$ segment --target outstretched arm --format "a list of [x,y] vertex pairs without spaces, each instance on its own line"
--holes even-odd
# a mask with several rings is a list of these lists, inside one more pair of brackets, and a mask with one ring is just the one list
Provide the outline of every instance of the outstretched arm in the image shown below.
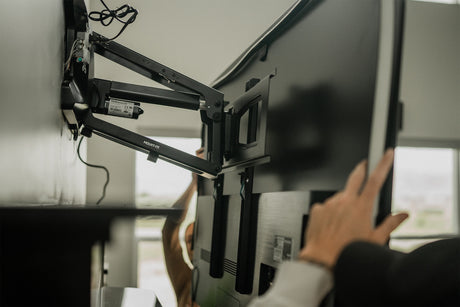
[[309,222],[306,231],[306,244],[299,254],[298,261],[283,263],[277,273],[274,284],[267,294],[250,302],[252,307],[287,306],[318,306],[323,298],[331,289],[333,285],[332,272],[339,256],[345,247],[354,241],[365,241],[383,245],[388,240],[390,233],[409,216],[404,213],[388,216],[378,227],[374,227],[372,219],[373,207],[374,202],[393,164],[393,150],[388,150],[376,168],[366,182],[366,162],[360,163],[350,175],[343,191],[336,194],[321,204],[316,204],[311,208]]
[[[197,188],[197,175],[193,173],[192,181],[188,187],[183,193],[177,201],[173,204],[172,208],[179,208],[184,210],[180,217],[168,217],[165,222],[162,231],[162,239],[166,266],[170,279],[178,300],[180,299],[189,291],[191,278],[191,270],[183,258],[181,244],[180,246],[179,233],[180,227],[185,218],[186,217],[190,202]],[[197,150],[197,156],[202,157],[203,149]]]

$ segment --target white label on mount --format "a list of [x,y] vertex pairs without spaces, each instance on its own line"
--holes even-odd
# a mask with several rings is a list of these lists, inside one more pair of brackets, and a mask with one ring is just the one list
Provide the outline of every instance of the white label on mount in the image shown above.
[[108,104],[108,114],[111,115],[132,118],[134,110],[134,103],[122,101],[118,101],[111,100]]

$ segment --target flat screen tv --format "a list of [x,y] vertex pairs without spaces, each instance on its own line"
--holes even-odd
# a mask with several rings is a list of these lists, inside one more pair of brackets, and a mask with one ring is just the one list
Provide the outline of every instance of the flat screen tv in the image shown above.
[[[203,306],[243,306],[254,296],[259,294],[260,255],[258,239],[266,229],[260,216],[261,208],[272,196],[279,200],[283,193],[305,195],[314,191],[324,195],[342,189],[349,173],[358,162],[367,158],[372,170],[387,147],[394,147],[397,132],[400,65],[404,10],[404,0],[312,0],[297,2],[214,82],[214,87],[223,92],[230,107],[241,105],[241,100],[250,99],[255,109],[240,110],[241,122],[237,123],[238,137],[231,156],[224,164],[223,193],[226,203],[214,204],[212,183],[203,181],[199,190],[194,260],[195,272],[193,290],[196,300]],[[211,274],[213,226],[215,206],[225,206],[226,215],[222,219],[224,233],[220,234],[222,274]],[[299,251],[303,215],[286,219],[282,209],[278,217],[280,229],[292,229],[292,258]],[[374,212],[377,224],[391,209],[391,182],[387,182]],[[246,210],[247,202],[244,198],[242,176],[249,168],[252,173],[252,209]],[[298,205],[308,214],[308,205],[299,201]],[[254,116],[257,125],[248,124]],[[289,216],[288,198],[285,213]],[[303,196],[292,199],[306,200]]]

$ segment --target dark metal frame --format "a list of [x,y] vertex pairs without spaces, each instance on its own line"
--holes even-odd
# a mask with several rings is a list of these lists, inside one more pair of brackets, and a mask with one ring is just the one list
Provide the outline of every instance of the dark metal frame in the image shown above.
[[[267,107],[268,84],[272,74],[255,87],[260,90],[252,91],[226,108],[223,94],[217,90],[199,82],[105,37],[89,30],[87,10],[83,0],[63,0],[65,15],[65,59],[76,56],[65,70],[61,91],[61,109],[75,140],[81,131],[89,138],[93,133],[148,154],[150,160],[162,159],[211,179],[216,179],[223,169],[227,171],[237,168],[244,168],[268,162],[269,158],[265,154],[265,131]],[[143,113],[139,103],[148,103],[199,111],[206,130],[203,137],[206,154],[205,160],[199,160],[194,156],[167,146],[138,134],[109,123],[92,115],[95,113],[136,118]],[[171,89],[167,90],[93,78],[94,64],[93,58],[94,52]],[[241,117],[247,110],[254,119],[249,123],[259,127],[253,127],[257,142],[246,146],[238,143],[234,128],[238,126]],[[111,112],[117,108],[127,108],[123,112]],[[258,109],[255,105],[260,97],[262,105]],[[75,43],[80,46],[76,52],[72,50]],[[224,165],[224,155],[227,161]]]
[[[79,128],[83,127],[81,134],[90,137],[94,133],[103,137],[148,154],[150,160],[154,162],[159,158],[211,179],[216,178],[221,170],[223,161],[222,147],[224,111],[223,94],[216,90],[207,86],[115,42],[111,41],[98,33],[90,33],[87,43],[91,57],[96,53],[172,89],[168,90],[100,79],[92,78],[93,63],[92,58],[88,63],[76,61],[72,63],[72,71],[65,76],[62,89],[62,108],[72,130],[78,135]],[[194,156],[145,137],[141,135],[94,117],[93,113],[107,114],[107,102],[113,99],[118,99],[130,102],[131,114],[127,117],[136,118],[143,113],[137,102],[156,104],[192,110],[200,110],[202,122],[208,127],[207,152],[207,160],[200,159]],[[82,31],[72,37],[82,37]]]

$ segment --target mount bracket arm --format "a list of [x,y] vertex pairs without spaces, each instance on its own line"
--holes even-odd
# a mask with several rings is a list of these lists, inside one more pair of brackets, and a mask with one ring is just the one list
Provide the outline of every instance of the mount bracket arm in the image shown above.
[[77,118],[84,126],[81,134],[87,134],[94,133],[100,136],[149,155],[149,160],[155,162],[157,158],[161,159],[178,166],[196,173],[204,177],[212,179],[216,178],[221,169],[221,166],[181,151],[118,126],[94,117],[90,108],[85,104],[80,104],[76,103],[74,106],[74,112]]
[[223,153],[222,152],[223,123],[224,105],[223,94],[216,90],[151,59],[144,56],[122,45],[108,39],[97,33],[93,32],[90,36],[90,40],[94,52],[123,66],[163,85],[176,91],[184,93],[190,93],[198,94],[203,102],[200,106],[201,116],[202,121],[208,126],[208,133],[210,136],[208,142],[208,160],[222,166]]

